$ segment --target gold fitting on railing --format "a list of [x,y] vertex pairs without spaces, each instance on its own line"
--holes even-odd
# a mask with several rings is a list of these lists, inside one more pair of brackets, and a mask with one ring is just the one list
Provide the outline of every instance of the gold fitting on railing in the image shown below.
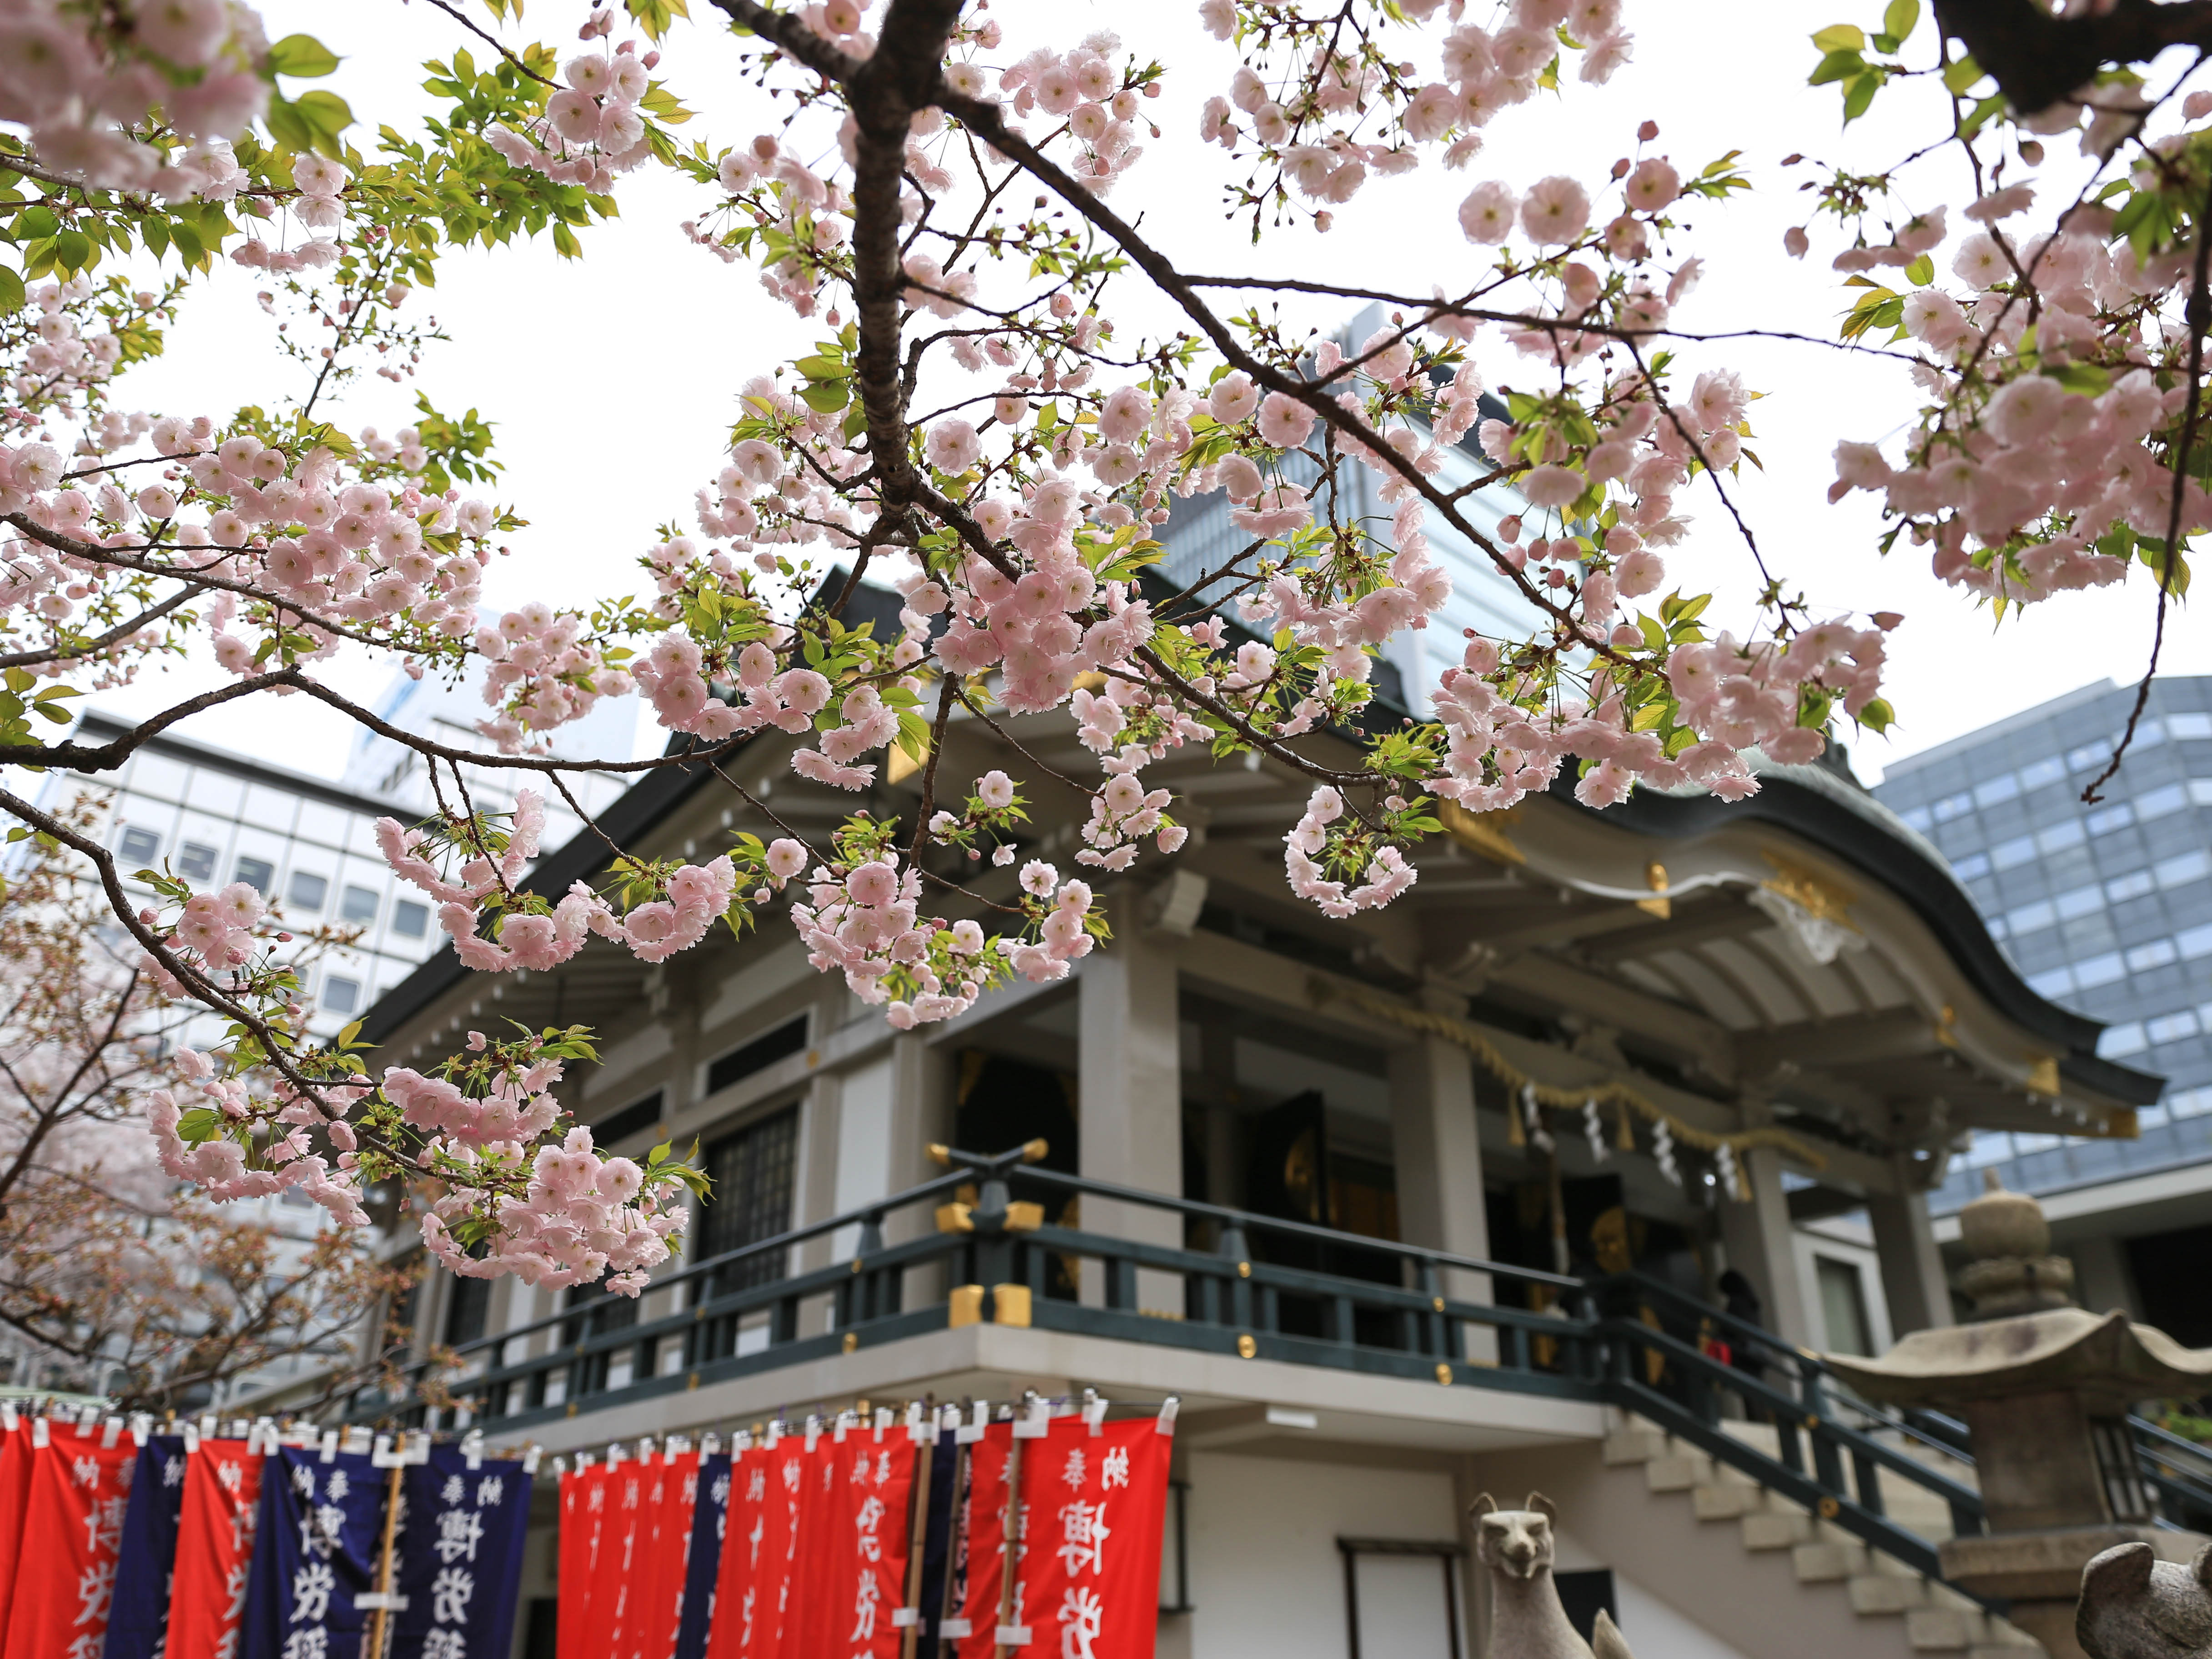
[[1004,1326],[1026,1328],[1031,1324],[1031,1292],[1026,1285],[1003,1283],[992,1287],[994,1322]]
[[1254,1336],[1248,1332],[1238,1334],[1236,1346],[1237,1352],[1241,1359],[1253,1359],[1257,1354],[1257,1344]]
[[938,1231],[949,1233],[973,1232],[972,1207],[965,1202],[954,1201],[936,1207],[935,1222]]
[[951,1163],[951,1150],[947,1145],[941,1143],[931,1143],[927,1148],[927,1154],[931,1160],[941,1166],[949,1167]]
[[1454,1380],[1452,1367],[1449,1363],[1439,1362],[1435,1368],[1436,1381],[1442,1385],[1450,1385]]
[[1833,1520],[1840,1512],[1840,1503],[1834,1496],[1824,1495],[1818,1499],[1816,1506],[1818,1514],[1823,1520]]
[[1443,1313],[1445,1310],[1445,1299],[1440,1295],[1432,1296],[1432,1310],[1437,1313]]
[[981,1322],[984,1287],[980,1285],[964,1285],[952,1287],[948,1295],[948,1326],[954,1328]]
[[1049,1150],[1048,1141],[1042,1138],[1036,1138],[1024,1143],[1021,1150],[1024,1161],[1030,1164],[1040,1164],[1048,1157]]
[[848,1330],[843,1335],[842,1346],[843,1353],[851,1353],[856,1351],[859,1345],[859,1333],[854,1330]]
[[1237,1272],[1240,1278],[1249,1279],[1251,1275],[1251,1263],[1248,1261],[1240,1261],[1237,1265]]
[[1005,1225],[1009,1231],[1026,1231],[1038,1230],[1044,1223],[1043,1207],[1040,1202],[1014,1200],[1006,1205]]
[[850,1263],[850,1273],[857,1274],[864,1270],[861,1258],[855,1257]]

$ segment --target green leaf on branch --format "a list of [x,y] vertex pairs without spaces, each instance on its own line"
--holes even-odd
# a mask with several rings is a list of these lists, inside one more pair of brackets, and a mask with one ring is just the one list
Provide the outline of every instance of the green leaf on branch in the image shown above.
[[1825,52],[1862,52],[1868,43],[1864,32],[1857,26],[1844,23],[1827,27],[1812,35],[1813,44]]
[[1912,33],[1918,21],[1920,11],[1919,0],[1891,0],[1884,13],[1884,33],[1901,42]]
[[1885,82],[1887,76],[1880,69],[1869,69],[1846,82],[1844,88],[1844,112],[1845,126],[1865,113],[1875,94]]
[[21,278],[15,270],[0,266],[0,315],[10,314],[24,307],[27,301],[27,290]]
[[1947,90],[1956,95],[1962,95],[1983,77],[1984,72],[1970,55],[1946,65],[1942,75],[1942,81]]
[[268,64],[273,73],[295,78],[319,78],[335,72],[342,60],[316,39],[303,33],[295,33],[281,40],[269,49]]
[[1923,287],[1934,281],[1935,267],[1931,258],[1924,252],[1917,257],[1905,268],[1905,279],[1917,287]]

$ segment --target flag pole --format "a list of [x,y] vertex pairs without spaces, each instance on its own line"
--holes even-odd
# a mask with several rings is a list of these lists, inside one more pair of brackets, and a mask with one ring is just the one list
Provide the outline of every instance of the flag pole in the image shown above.
[[[912,1428],[913,1449],[920,1466],[911,1486],[912,1510],[909,1520],[909,1553],[902,1614],[911,1613],[913,1621],[906,1626],[902,1640],[902,1659],[916,1659],[921,1629],[921,1599],[937,1430],[937,1413],[933,1401],[915,1415]],[[921,1431],[923,1423],[928,1425],[926,1439]]]
[[963,1432],[957,1409],[952,1407],[955,1427],[955,1460],[937,1646],[939,1659],[950,1638],[946,1627],[955,1618],[957,1607],[955,1599],[962,1555],[969,1543],[967,1505],[963,1501],[969,1464],[969,1441]]
[[376,1588],[377,1597],[364,1659],[383,1659],[392,1589],[392,1571],[396,1530],[402,1498],[402,1484],[404,1467],[405,1431],[400,1431],[390,1457]]
[[1004,1554],[998,1627],[995,1632],[994,1659],[1008,1659],[1018,1645],[1003,1638],[1012,1624],[1017,1598],[1018,1570],[1022,1543],[1024,1509],[1021,1501],[1021,1486],[1026,1428],[1044,1406],[1032,1393],[1025,1395],[1021,1411],[1015,1416],[1008,1463],[1006,1506],[1002,1534]]

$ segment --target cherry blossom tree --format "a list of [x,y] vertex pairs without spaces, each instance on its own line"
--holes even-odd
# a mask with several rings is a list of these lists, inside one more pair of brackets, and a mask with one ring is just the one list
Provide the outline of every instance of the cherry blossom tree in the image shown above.
[[[162,1170],[143,1125],[150,1094],[177,1081],[168,1055],[193,1008],[155,997],[102,896],[84,886],[75,860],[17,829],[12,881],[0,897],[0,1326],[21,1364],[13,1378],[95,1392],[148,1409],[189,1407],[281,1361],[350,1359],[357,1318],[394,1286],[398,1276],[376,1264],[371,1240],[309,1209],[304,1238],[203,1196]],[[93,815],[80,805],[57,815],[76,834],[91,828]]]
[[[0,7],[0,119],[17,266],[0,265],[9,362],[0,736],[23,762],[98,773],[198,709],[274,693],[312,697],[424,755],[443,792],[429,821],[382,826],[392,867],[432,896],[462,963],[483,973],[557,967],[597,933],[652,963],[785,909],[813,960],[902,1027],[957,1016],[996,983],[1058,978],[1107,935],[1097,883],[1182,844],[1174,799],[1146,769],[1184,747],[1264,757],[1311,784],[1284,848],[1289,888],[1332,918],[1387,905],[1414,884],[1438,802],[1490,812],[1571,775],[1577,799],[1601,809],[1640,785],[1752,793],[1751,753],[1813,760],[1842,721],[1881,729],[1888,614],[1815,611],[1734,499],[1754,391],[1729,364],[1731,340],[1673,325],[1702,267],[1686,217],[1753,187],[1737,157],[1676,158],[1647,121],[1604,177],[1538,167],[1547,122],[1613,119],[1604,90],[1634,56],[1623,0],[1200,0],[1215,54],[1166,66],[1103,33],[1065,40],[1053,8],[1006,21],[979,0],[827,0],[803,6],[644,0],[591,12],[562,49],[528,40],[515,0],[436,0],[453,48],[428,70],[434,118],[389,125],[313,85],[337,60],[306,35],[272,41],[235,0],[7,0]],[[2148,571],[2161,623],[2207,514],[2202,411],[2212,91],[2189,89],[2212,26],[2203,3],[1891,0],[1881,15],[1820,30],[1802,68],[1854,119],[1895,82],[1940,80],[1951,114],[1885,173],[1804,168],[1813,213],[1770,257],[1832,259],[1849,313],[1830,349],[1893,362],[1902,440],[1838,432],[1836,489],[1881,494],[1887,546],[2000,612]],[[368,1180],[430,1182],[426,1241],[459,1272],[637,1291],[681,1230],[688,1164],[602,1158],[550,1092],[590,1034],[483,1038],[431,1072],[362,1070],[349,1049],[312,1045],[257,934],[258,896],[161,877],[160,905],[134,905],[106,850],[4,792],[0,807],[85,858],[156,987],[224,1014],[238,1035],[149,1104],[163,1167],[220,1198],[296,1188],[355,1225]],[[694,193],[685,235],[823,330],[815,350],[744,380],[726,459],[679,522],[639,526],[647,598],[481,612],[484,567],[533,539],[480,422],[432,406],[389,434],[336,423],[341,393],[405,380],[438,334],[409,304],[449,249],[545,238],[573,257],[641,169],[667,170]],[[921,808],[902,820],[858,811],[831,837],[741,836],[701,863],[610,850],[606,883],[543,896],[523,880],[566,770],[542,740],[605,697],[642,696],[681,752],[594,768],[716,767],[771,727],[805,778],[862,793],[895,745],[922,769]],[[128,409],[120,377],[160,344],[217,260],[262,273],[278,332],[267,398],[235,414]],[[1016,860],[1026,781],[939,775],[947,720],[1016,717],[1066,708],[1098,764],[1073,872],[1033,858],[992,898],[973,877]],[[1202,276],[1139,222],[1153,103],[1170,72],[1209,88],[1199,129],[1262,268]],[[1381,643],[1438,615],[1451,586],[1427,538],[1443,526],[1480,551],[1540,621],[1527,637],[1466,637],[1423,719],[1364,725]],[[1295,249],[1358,193],[1410,173],[1468,250],[1431,281],[1355,289],[1299,276]],[[318,667],[348,646],[487,687],[480,745],[459,750],[396,731],[332,689]],[[209,655],[231,678],[103,745],[46,740],[67,696],[180,653]],[[1667,570],[1695,514],[1758,561],[1750,627],[1711,633]],[[1146,584],[1171,500],[1222,495],[1247,544],[1182,592]],[[1350,342],[1288,331],[1260,301],[1293,291],[1381,306],[1383,325]],[[685,41],[712,27],[750,42],[752,73],[681,101]],[[895,638],[842,620],[864,577],[896,584],[905,602]],[[534,774],[511,817],[476,810],[469,767]],[[1340,483],[1364,471],[1389,518],[1359,519]],[[1443,457],[1472,438],[1487,469],[1448,486]]]

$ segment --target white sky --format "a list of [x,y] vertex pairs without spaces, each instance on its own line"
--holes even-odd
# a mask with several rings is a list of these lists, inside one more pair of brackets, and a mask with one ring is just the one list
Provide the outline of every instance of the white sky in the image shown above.
[[[1782,255],[1781,234],[1805,210],[1779,160],[1792,149],[1869,170],[1891,163],[1937,131],[1919,88],[1893,87],[1844,135],[1836,88],[1803,86],[1816,56],[1806,37],[1827,12],[1781,5],[1714,9],[1689,0],[1629,0],[1637,59],[1602,88],[1571,84],[1499,117],[1468,170],[1372,182],[1324,238],[1299,231],[1252,245],[1222,217],[1221,191],[1237,165],[1194,139],[1198,108],[1235,67],[1230,49],[1200,33],[1184,0],[1015,2],[994,8],[1008,28],[1001,60],[1109,27],[1169,68],[1164,94],[1145,107],[1163,131],[1113,197],[1188,272],[1299,274],[1419,294],[1464,283],[1477,268],[1452,212],[1474,181],[1575,173],[1595,185],[1647,116],[1662,127],[1656,145],[1686,173],[1739,147],[1754,192],[1691,211],[1677,251],[1705,258],[1704,284],[1675,313],[1684,329],[1783,328],[1830,338],[1845,301],[1827,261],[1835,232],[1814,229],[1814,257],[1800,264]],[[634,559],[662,520],[691,523],[691,493],[716,471],[738,386],[821,333],[766,297],[750,266],[726,264],[690,245],[678,226],[712,200],[672,174],[646,168],[622,185],[623,217],[583,233],[586,258],[564,263],[544,244],[448,255],[437,290],[416,296],[454,338],[426,352],[418,385],[450,413],[474,407],[492,422],[507,472],[495,494],[533,522],[486,584],[494,605],[638,591]],[[2124,589],[2061,597],[2002,625],[1932,579],[1920,554],[1879,557],[1874,497],[1826,502],[1836,441],[1895,438],[1917,406],[1899,365],[1815,346],[1744,341],[1685,348],[1689,367],[1733,366],[1759,392],[1752,445],[1766,464],[1730,486],[1771,564],[1824,609],[1905,613],[1893,640],[1887,693],[1901,720],[1890,738],[1851,742],[1859,774],[2095,679],[2132,680],[2146,661],[2154,589],[2139,567]],[[229,270],[193,298],[164,358],[130,376],[126,406],[188,414],[270,402],[297,371],[274,354],[251,273]],[[347,58],[332,85],[362,118],[354,143],[423,108],[416,64],[478,43],[429,6],[262,0],[272,38],[304,28]],[[691,0],[700,21],[672,34],[659,73],[699,116],[678,133],[719,149],[775,125],[707,0]],[[188,734],[335,776],[351,737],[341,718],[297,697],[219,710],[190,722]],[[1684,493],[1693,537],[1670,554],[1671,576],[1689,590],[1717,587],[1715,618],[1741,617],[1756,572],[1708,483]],[[332,413],[348,428],[405,424],[415,392],[368,377]],[[141,714],[221,678],[193,666],[100,695],[99,706]],[[2166,671],[2212,672],[2212,643],[2182,610],[2167,627]],[[567,55],[586,5],[536,0],[530,31]],[[325,668],[339,689],[371,698],[387,677],[383,665],[344,659]],[[1492,383],[1538,384],[1533,366],[1486,342],[1477,354]],[[1920,179],[1912,209],[1970,198],[1954,173]],[[1283,307],[1299,324],[1334,327],[1354,307],[1316,300]],[[1122,323],[1159,325],[1164,308],[1132,305]],[[658,748],[658,728],[641,720],[640,741]]]

